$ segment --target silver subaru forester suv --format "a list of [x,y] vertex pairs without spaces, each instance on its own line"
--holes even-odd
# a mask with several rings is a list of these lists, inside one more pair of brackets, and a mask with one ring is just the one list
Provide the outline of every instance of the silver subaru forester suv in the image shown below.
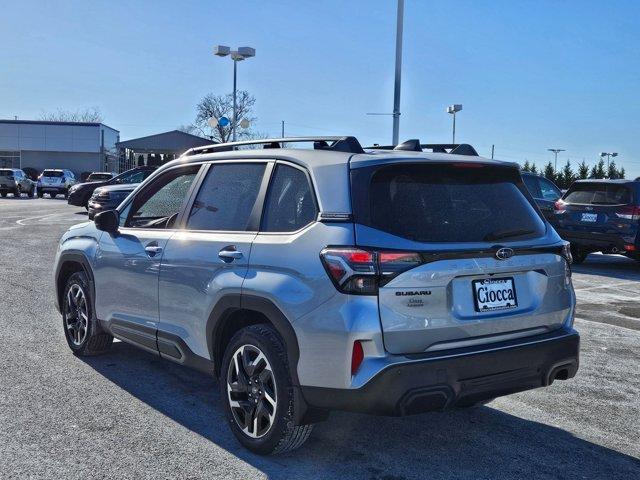
[[76,355],[93,355],[109,349],[114,337],[166,359],[218,376],[221,396],[232,432],[245,447],[260,454],[279,453],[299,447],[331,409],[387,415],[403,415],[483,404],[496,397],[572,378],[578,369],[579,337],[573,326],[575,304],[568,246],[544,219],[524,185],[517,165],[481,158],[469,145],[422,145],[416,139],[393,147],[362,148],[354,136],[265,140],[216,145],[191,150],[157,170],[115,209],[97,214],[94,221],[74,226],[62,236],[56,258],[55,276],[56,296],[69,346]]

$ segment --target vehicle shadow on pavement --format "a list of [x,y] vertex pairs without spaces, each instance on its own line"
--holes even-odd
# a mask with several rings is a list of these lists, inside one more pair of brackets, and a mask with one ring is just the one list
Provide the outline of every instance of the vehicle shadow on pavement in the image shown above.
[[394,480],[414,478],[444,479],[517,478],[608,478],[640,478],[640,460],[579,438],[562,429],[520,418],[490,407],[484,407],[399,418],[391,418],[342,413],[333,413],[328,421],[317,425],[310,439],[300,450],[284,455],[269,457],[254,456],[239,445],[227,427],[215,379],[200,373],[163,360],[119,341],[105,356],[81,358],[94,370],[147,405],[263,472],[271,478],[360,478]]
[[594,275],[625,280],[635,280],[640,282],[640,262],[620,255],[596,255],[592,254],[587,257],[584,263],[579,265],[575,264],[570,268],[576,273],[590,275]]

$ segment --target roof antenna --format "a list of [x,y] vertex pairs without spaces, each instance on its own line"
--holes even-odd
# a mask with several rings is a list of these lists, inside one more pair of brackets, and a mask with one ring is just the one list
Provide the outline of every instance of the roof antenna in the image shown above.
[[411,139],[397,145],[393,150],[396,151],[412,151],[421,152],[423,151],[419,139]]

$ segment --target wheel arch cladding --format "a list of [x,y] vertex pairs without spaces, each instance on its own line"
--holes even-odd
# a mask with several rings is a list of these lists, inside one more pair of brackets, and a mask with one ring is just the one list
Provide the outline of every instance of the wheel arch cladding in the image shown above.
[[214,362],[216,375],[220,375],[220,367],[226,345],[236,332],[247,326],[257,324],[267,324],[273,326],[284,342],[288,359],[292,381],[295,386],[299,385],[297,370],[299,355],[299,349],[296,334],[290,322],[282,312],[271,300],[261,297],[251,295],[231,294],[220,299],[213,308],[208,320],[206,328],[208,347],[211,358]]
[[95,290],[93,274],[86,257],[80,253],[71,252],[67,253],[63,253],[58,263],[56,274],[56,308],[61,312],[62,298],[67,281],[72,274],[78,272],[84,272],[87,276],[90,286],[92,303],[95,296]]

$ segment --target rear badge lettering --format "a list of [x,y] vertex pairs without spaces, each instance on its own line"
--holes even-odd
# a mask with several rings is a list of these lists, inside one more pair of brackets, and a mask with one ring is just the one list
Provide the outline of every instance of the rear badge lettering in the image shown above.
[[395,294],[397,296],[410,296],[427,295],[431,295],[431,291],[427,290],[422,290],[424,291],[396,291]]

